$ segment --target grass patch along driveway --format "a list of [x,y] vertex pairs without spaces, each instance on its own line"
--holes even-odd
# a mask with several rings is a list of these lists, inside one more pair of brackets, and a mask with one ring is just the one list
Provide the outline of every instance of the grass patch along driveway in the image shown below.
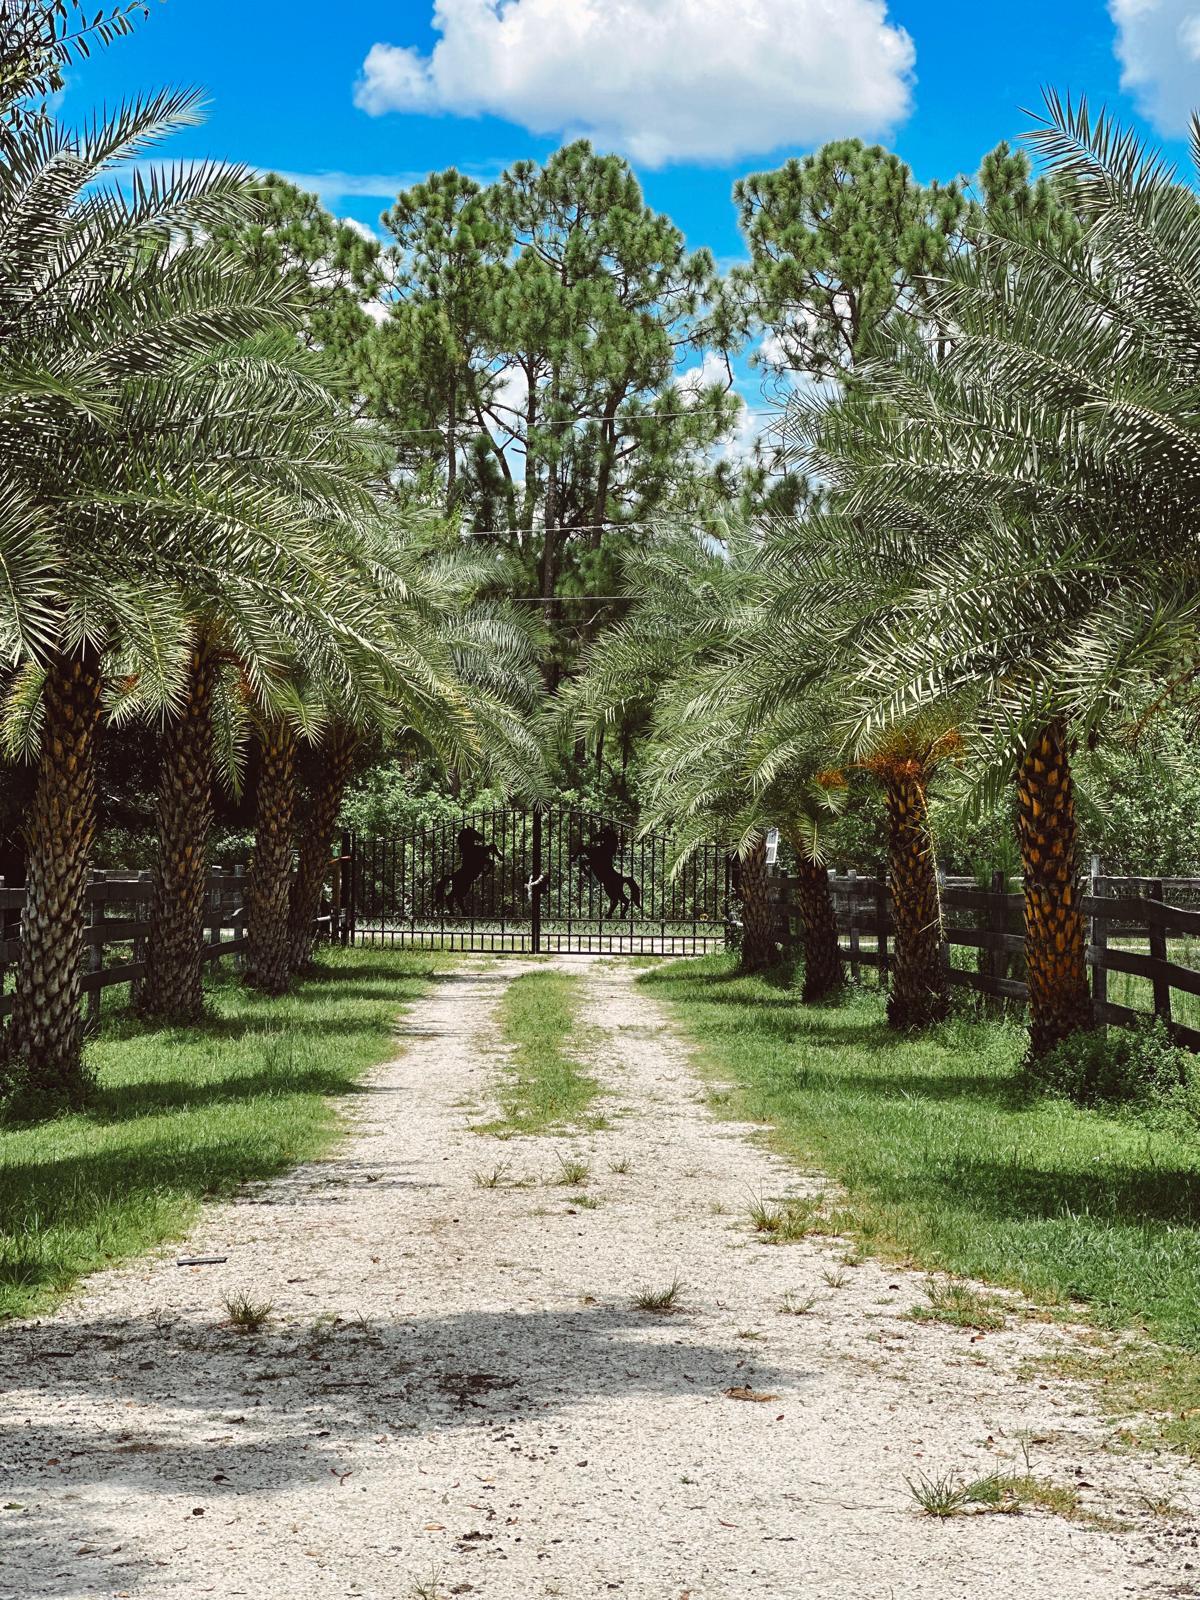
[[579,974],[547,969],[522,973],[508,984],[499,1007],[498,1018],[504,1040],[511,1048],[510,1061],[497,1091],[501,1104],[501,1116],[477,1127],[476,1132],[495,1135],[533,1134],[567,1128],[594,1130],[604,1125],[604,1119],[589,1109],[600,1093],[600,1083],[586,1070],[578,1051],[590,1036],[579,1020],[584,981]]
[[899,1036],[887,1028],[879,992],[851,990],[838,1005],[806,1007],[782,980],[739,977],[727,956],[671,964],[639,979],[669,1004],[709,1065],[735,1085],[730,1110],[774,1126],[781,1149],[837,1178],[849,1195],[844,1230],[926,1266],[1018,1288],[1044,1305],[1083,1300],[1104,1327],[1142,1327],[1154,1335],[1200,1353],[1200,1140],[1153,1130],[1118,1117],[1025,1096],[1019,1075],[1024,1033],[1010,1024],[956,1018],[923,1036]]
[[50,1308],[83,1274],[122,1260],[185,1231],[201,1199],[232,1193],[246,1181],[270,1178],[327,1149],[339,1130],[338,1113],[328,1097],[352,1091],[365,1071],[395,1053],[397,1019],[402,1009],[424,991],[435,965],[428,953],[350,949],[322,952],[317,974],[298,983],[292,996],[272,1001],[244,989],[227,973],[215,979],[209,996],[210,1016],[198,1026],[151,1031],[126,1012],[114,1011],[90,1049],[101,1087],[89,1111],[24,1128],[0,1129],[0,1317],[25,1316]]

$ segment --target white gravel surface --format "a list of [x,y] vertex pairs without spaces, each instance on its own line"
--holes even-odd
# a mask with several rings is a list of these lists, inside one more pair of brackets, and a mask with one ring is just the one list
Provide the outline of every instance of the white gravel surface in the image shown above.
[[[1200,1476],[1173,1456],[1120,1453],[1086,1391],[1039,1377],[1030,1359],[1066,1335],[1031,1322],[986,1335],[905,1320],[924,1278],[866,1261],[830,1288],[845,1241],[759,1244],[745,1221],[751,1196],[811,1192],[821,1184],[767,1153],[747,1127],[717,1120],[661,1010],[620,963],[580,960],[610,1126],[595,1134],[498,1140],[470,1131],[488,1112],[501,1056],[493,1012],[507,981],[533,964],[511,958],[457,969],[405,1015],[403,1053],[350,1102],[351,1131],[334,1158],[206,1211],[186,1248],[228,1255],[227,1265],[179,1270],[171,1252],[95,1278],[58,1316],[7,1330],[0,1341],[0,1501],[21,1506],[0,1516],[0,1597],[323,1597],[526,1599],[615,1595],[631,1600],[935,1600],[1200,1595],[1196,1523],[1148,1517],[1146,1496],[1200,1512]],[[1039,1477],[1079,1485],[1085,1507],[1134,1524],[1118,1533],[1044,1513],[968,1516],[940,1524],[916,1515],[905,1475],[1023,1470],[1022,1442]],[[275,1308],[261,1335],[240,1335],[224,1325],[225,1297],[244,1293]],[[632,1308],[637,1289],[682,1281],[684,1310],[658,1318]],[[594,1209],[580,1208],[556,1180],[560,1155],[588,1160]],[[786,1294],[818,1296],[807,1316],[779,1313]],[[508,1161],[502,1187],[479,1187],[474,1176]]]

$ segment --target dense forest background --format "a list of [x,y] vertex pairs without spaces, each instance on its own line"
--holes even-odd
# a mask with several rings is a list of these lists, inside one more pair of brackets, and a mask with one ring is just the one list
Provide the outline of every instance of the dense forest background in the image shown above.
[[[398,516],[427,527],[432,542],[466,543],[495,566],[495,585],[541,625],[547,706],[569,686],[594,642],[626,614],[630,563],[683,528],[709,530],[716,551],[730,522],[767,531],[820,503],[821,488],[792,466],[787,445],[788,404],[822,386],[853,386],[861,348],[884,319],[916,317],[946,261],[971,246],[987,217],[1017,208],[1050,231],[1066,225],[1055,195],[1006,144],[987,154],[974,178],[920,185],[894,153],[847,139],[738,182],[734,194],[746,259],[722,272],[706,250],[693,251],[671,219],[648,208],[631,166],[578,140],[539,164],[520,162],[487,187],[450,168],[397,195],[375,236],[326,212],[315,197],[274,176],[265,180],[266,220],[222,233],[222,244],[244,263],[293,274],[307,286],[304,334],[348,408],[384,429],[392,456],[388,483]],[[1143,735],[1085,752],[1080,766],[1083,841],[1115,871],[1200,873],[1200,781],[1190,760],[1191,724],[1169,714]],[[347,827],[386,833],[501,798],[441,774],[418,744],[401,733],[363,749],[342,818]],[[131,725],[101,753],[98,866],[149,866],[153,856],[156,729]],[[547,713],[555,785],[562,797],[636,821],[642,796],[644,717],[632,710],[591,741],[561,735]],[[1011,867],[1008,818],[968,813],[956,803],[952,773],[934,802],[940,857],[952,871]],[[0,873],[20,882],[31,769],[10,765],[0,792]],[[885,854],[883,821],[853,796],[831,847],[837,864],[872,869]],[[252,831],[255,773],[252,759],[239,790],[218,796],[215,859],[244,859]]]

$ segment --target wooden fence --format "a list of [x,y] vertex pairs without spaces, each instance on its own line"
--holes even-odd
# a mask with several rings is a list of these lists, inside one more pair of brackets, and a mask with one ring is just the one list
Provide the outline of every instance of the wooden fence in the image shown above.
[[[102,991],[113,985],[136,983],[145,972],[145,942],[150,930],[148,918],[153,886],[150,873],[97,872],[93,872],[86,891],[85,970],[82,981],[90,1023],[99,1018]],[[210,871],[205,897],[203,961],[214,961],[245,950],[245,869],[241,866]],[[0,1018],[12,1010],[13,998],[6,980],[18,958],[20,947],[20,920],[25,898],[25,888],[5,887],[0,878]]]
[[[1200,996],[1200,969],[1178,960],[1179,942],[1200,938],[1200,878],[1159,879],[1103,876],[1094,862],[1090,877],[1085,878],[1081,909],[1088,922],[1087,958],[1097,1021],[1127,1025],[1152,1012],[1165,1020],[1177,1042],[1200,1052],[1200,1003],[1181,1007],[1172,995]],[[1023,895],[999,872],[985,890],[972,878],[942,878],[944,924],[943,959],[952,985],[1002,999],[1027,1002],[1028,990],[1023,978]],[[842,953],[856,978],[864,966],[877,969],[886,984],[894,929],[888,891],[882,876],[862,876],[853,873],[829,875]],[[792,880],[782,872],[773,879],[784,942],[792,949],[800,944],[799,918],[792,901]],[[1110,999],[1111,974],[1127,975],[1148,982],[1150,1003],[1143,1011]],[[1187,1022],[1177,1014],[1183,1008],[1190,1014]]]

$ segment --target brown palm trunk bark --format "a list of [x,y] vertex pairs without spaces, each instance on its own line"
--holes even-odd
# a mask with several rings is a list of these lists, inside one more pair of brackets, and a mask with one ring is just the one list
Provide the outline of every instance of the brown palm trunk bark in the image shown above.
[[836,918],[826,868],[808,859],[799,840],[792,840],[796,861],[795,902],[800,915],[804,961],[804,981],[801,998],[806,1002],[814,1002],[837,990],[845,979],[838,942]]
[[203,1014],[202,957],[208,838],[213,817],[212,786],[213,752],[212,701],[218,666],[208,641],[201,638],[192,651],[184,709],[164,730],[158,793],[158,852],[144,977],[138,993],[137,1008],[145,1018],[165,1022],[192,1022]]
[[928,824],[926,774],[920,762],[911,760],[893,762],[883,774],[889,830],[889,883],[895,934],[888,1021],[893,1028],[909,1030],[928,1026],[945,1018],[949,1007],[949,988],[942,955],[943,933],[940,897],[932,837]]
[[315,923],[319,914],[321,896],[329,870],[334,834],[346,787],[351,773],[356,742],[353,732],[343,727],[335,727],[317,754],[311,803],[301,831],[297,871],[291,890],[289,918],[289,961],[292,972],[302,969],[310,961],[315,941]]
[[1078,842],[1069,741],[1064,723],[1057,719],[1041,730],[1024,754],[1018,774],[1018,837],[1024,872],[1025,951],[1030,1010],[1030,1055],[1040,1056],[1071,1033],[1094,1025],[1086,962],[1086,942],[1077,859]]
[[743,972],[758,972],[774,966],[779,961],[779,951],[775,936],[775,908],[770,899],[765,840],[760,839],[740,862],[740,896],[742,908],[742,940],[740,967]]
[[57,655],[51,663],[44,690],[44,722],[34,795],[25,830],[27,848],[26,889],[13,1011],[4,1043],[4,1075],[10,1087],[36,1104],[81,1106],[91,1085],[83,1058],[82,974],[88,862],[95,832],[95,761],[100,719],[102,678],[98,653],[87,648],[71,655]]
[[288,914],[293,844],[292,831],[295,797],[296,737],[290,725],[283,719],[274,719],[265,725],[260,736],[260,766],[257,792],[255,844],[247,884],[247,984],[270,995],[282,995],[289,987],[289,945]]

